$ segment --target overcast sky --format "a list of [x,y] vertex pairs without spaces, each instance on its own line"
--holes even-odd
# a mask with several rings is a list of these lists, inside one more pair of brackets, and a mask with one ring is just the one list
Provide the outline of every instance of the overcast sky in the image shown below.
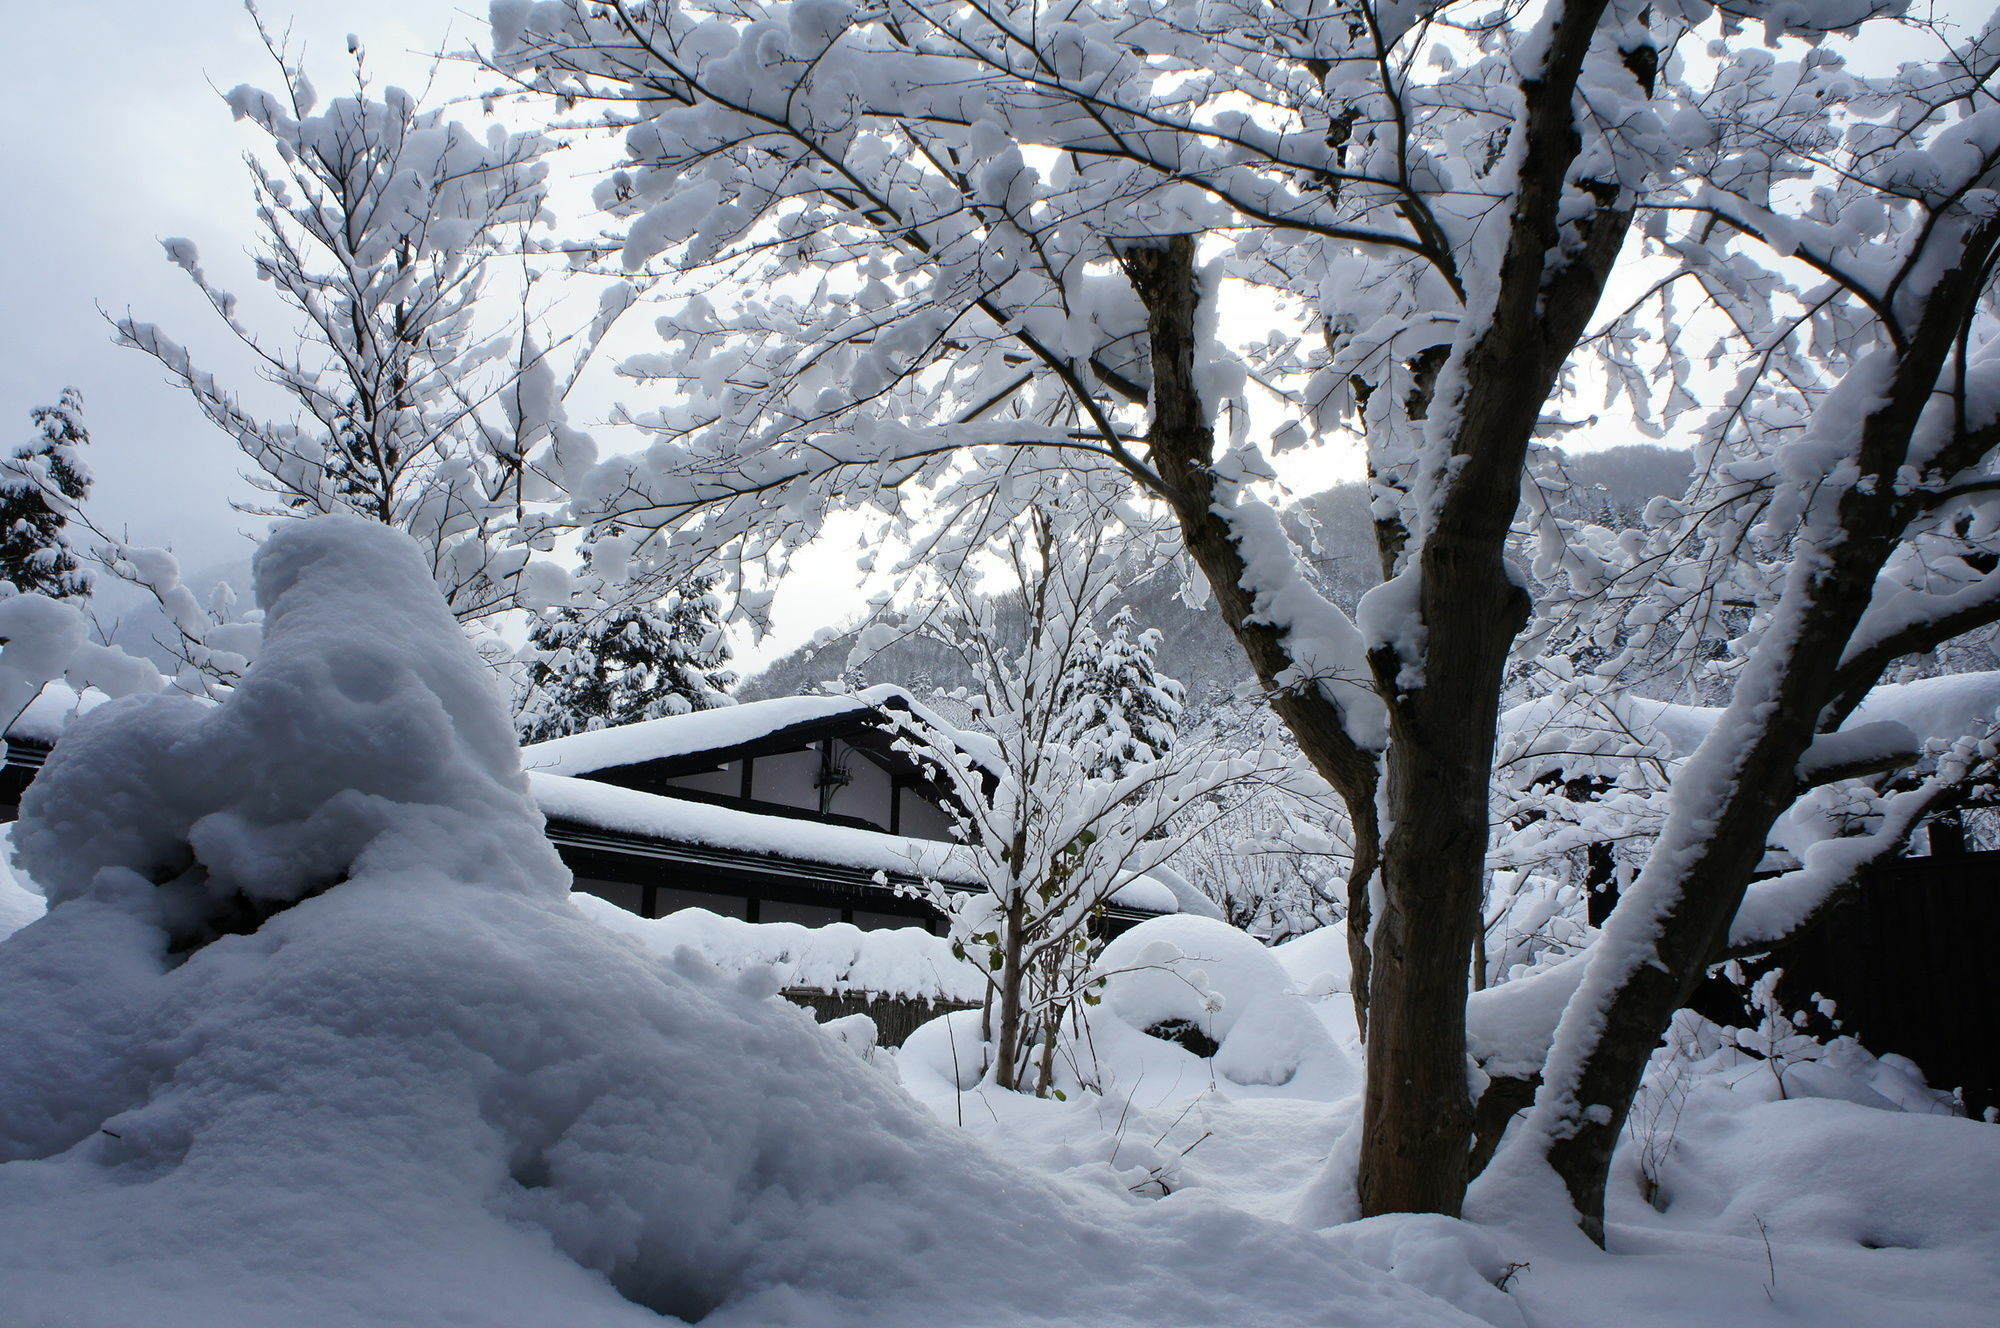
[[[247,253],[253,244],[248,185],[240,158],[257,136],[232,121],[218,93],[244,81],[271,87],[276,76],[238,0],[95,0],[71,5],[0,0],[11,60],[0,98],[6,189],[0,220],[0,284],[0,446],[31,436],[28,411],[72,384],[84,392],[97,485],[91,502],[101,521],[143,543],[172,544],[191,573],[248,551],[243,532],[259,523],[232,512],[227,500],[247,495],[234,450],[146,356],[113,347],[102,310],[158,323],[221,377],[255,390],[254,377],[183,275],[163,259],[159,240],[182,235],[196,242],[213,279],[257,308]],[[380,81],[419,85],[430,63],[423,53],[483,39],[483,3],[457,0],[266,0],[263,12],[275,28],[287,26],[322,92],[333,93],[346,70],[345,34],[360,34]],[[1922,38],[1870,39],[1870,64],[1923,53]],[[1985,19],[1993,0],[1949,0],[1937,12],[1967,23]]]

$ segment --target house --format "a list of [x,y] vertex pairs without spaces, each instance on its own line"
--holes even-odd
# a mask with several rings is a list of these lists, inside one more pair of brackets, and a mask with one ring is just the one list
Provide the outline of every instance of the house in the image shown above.
[[[574,735],[522,749],[531,792],[547,819],[547,835],[575,876],[575,887],[649,919],[694,906],[748,922],[849,923],[864,929],[911,926],[941,931],[941,916],[921,894],[925,880],[967,891],[982,889],[952,834],[951,794],[918,761],[898,749],[884,723],[892,710],[929,719],[907,694],[891,686],[847,696],[782,697]],[[6,731],[6,758],[0,769],[0,820],[13,820],[21,797],[68,722],[89,701],[53,683]],[[1173,890],[1144,877],[1124,888],[1107,909],[1102,928],[1111,936],[1150,916],[1178,910]],[[958,733],[953,737],[977,759],[981,735]]]
[[39,772],[53,746],[71,719],[109,698],[95,691],[81,695],[65,684],[54,681],[44,686],[27,707],[6,726],[4,737],[4,759],[0,759],[0,823],[10,823],[17,818],[22,795]]
[[[879,686],[854,695],[775,698],[585,733],[530,746],[521,753],[534,797],[548,819],[549,835],[576,877],[576,887],[649,918],[693,906],[752,922],[851,923],[865,929],[913,925],[936,929],[942,919],[918,893],[925,878],[951,889],[981,889],[952,836],[951,793],[919,763],[897,747],[886,723],[890,711],[930,718],[900,689]],[[1173,891],[1147,878],[1127,886],[1106,910],[1108,935],[1178,906]],[[981,735],[955,734],[976,761]]]

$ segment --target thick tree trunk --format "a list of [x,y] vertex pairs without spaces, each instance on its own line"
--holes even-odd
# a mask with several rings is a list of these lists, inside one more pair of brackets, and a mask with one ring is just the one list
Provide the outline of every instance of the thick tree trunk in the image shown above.
[[1376,922],[1363,1134],[1357,1189],[1363,1215],[1402,1211],[1459,1212],[1469,1175],[1472,1117],[1465,1057],[1465,1006],[1471,950],[1480,921],[1492,761],[1504,670],[1511,644],[1528,617],[1529,601],[1507,564],[1506,548],[1530,441],[1557,375],[1588,322],[1630,223],[1630,202],[1613,186],[1579,181],[1599,204],[1565,235],[1558,225],[1570,167],[1580,149],[1571,96],[1603,7],[1602,0],[1582,0],[1565,8],[1555,25],[1542,78],[1525,82],[1521,154],[1507,244],[1495,282],[1480,334],[1460,351],[1457,379],[1429,407],[1430,448],[1448,445],[1451,469],[1433,480],[1432,514],[1411,557],[1422,643],[1414,652],[1383,646],[1371,660],[1391,717],[1386,799],[1390,811],[1382,855],[1383,912]]
[[[1478,927],[1488,835],[1489,783],[1501,677],[1511,640],[1527,619],[1527,595],[1509,579],[1501,553],[1513,503],[1495,501],[1498,534],[1485,542],[1434,531],[1421,550],[1426,641],[1424,685],[1396,696],[1386,775],[1391,822],[1382,853],[1383,909],[1376,921],[1359,1198],[1365,1215],[1402,1211],[1458,1212],[1467,1182],[1472,1116],[1466,1065],[1465,1014],[1470,956]],[[1385,658],[1377,671],[1393,687],[1398,665]]]
[[[1489,781],[1500,688],[1509,647],[1527,617],[1527,597],[1506,566],[1505,549],[1529,442],[1561,367],[1584,329],[1630,222],[1630,203],[1613,184],[1575,182],[1598,206],[1564,230],[1557,227],[1580,143],[1571,98],[1605,0],[1573,0],[1553,25],[1542,78],[1524,83],[1521,154],[1507,242],[1479,336],[1464,348],[1450,395],[1432,413],[1451,461],[1414,558],[1417,612],[1425,639],[1413,660],[1386,649],[1371,659],[1375,689],[1389,711],[1388,826],[1377,865],[1376,760],[1346,733],[1339,708],[1317,688],[1283,688],[1276,681],[1292,663],[1281,630],[1248,622],[1252,607],[1241,551],[1216,507],[1212,431],[1194,382],[1196,285],[1191,236],[1126,252],[1126,268],[1147,311],[1152,365],[1150,456],[1178,516],[1187,545],[1278,710],[1320,772],[1340,792],[1356,822],[1357,860],[1351,893],[1359,903],[1379,872],[1383,915],[1350,920],[1352,939],[1373,932],[1366,972],[1367,1081],[1359,1190],[1363,1212],[1459,1212],[1467,1179],[1472,1116],[1465,1065],[1464,1001],[1487,843]],[[1638,77],[1650,76],[1649,64],[1626,57]]]

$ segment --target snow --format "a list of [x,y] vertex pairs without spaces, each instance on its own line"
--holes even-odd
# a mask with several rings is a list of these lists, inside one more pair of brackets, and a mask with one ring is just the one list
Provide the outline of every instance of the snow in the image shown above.
[[1589,951],[1584,950],[1534,973],[1472,993],[1467,1002],[1467,1050],[1485,1073],[1494,1077],[1526,1077],[1541,1071],[1563,1010],[1582,979]]
[[[87,691],[106,696],[124,696],[158,690],[163,680],[150,663],[115,648],[88,640],[88,625],[78,603],[32,592],[12,593],[11,583],[0,583],[6,594],[0,600],[0,722],[11,736],[39,739],[56,723],[63,694]],[[40,703],[43,691],[57,689],[47,705]]]
[[[955,845],[791,817],[769,815],[636,791],[598,782],[531,770],[528,776],[534,799],[545,815],[601,829],[720,849],[774,855],[865,870],[926,875],[942,880],[968,883],[975,879],[962,861],[963,850]],[[658,719],[632,728],[670,722]],[[597,731],[614,735],[618,728]]]
[[[790,817],[769,815],[637,791],[532,769],[528,777],[533,799],[546,816],[604,830],[717,849],[770,855],[867,871],[911,875],[967,887],[980,881],[963,846]],[[1179,894],[1166,884],[1142,875],[1119,888],[1111,897],[1116,905],[1152,912],[1173,912],[1179,905]],[[582,738],[619,734],[622,729],[606,729],[524,749],[524,760],[544,748]],[[753,707],[754,703],[727,711],[700,712],[626,727],[637,729]]]
[[1156,865],[1146,873],[1146,877],[1165,889],[1173,896],[1175,908],[1160,911],[1171,911],[1223,920],[1222,910],[1213,900],[1174,869],[1165,865]]
[[1744,1239],[1758,1237],[1760,1221],[1773,1240],[1885,1250],[1931,1249],[1987,1256],[2000,1247],[2000,1209],[1992,1201],[2000,1176],[2000,1132],[1957,1116],[1891,1112],[1830,1098],[1805,1097],[1751,1104],[1710,1122],[1700,1150],[1684,1150],[1674,1171],[1669,1215],[1681,1226]]
[[52,746],[73,719],[111,698],[94,688],[80,691],[62,682],[49,682],[43,686],[34,698],[6,727],[6,737],[11,740],[23,740]]
[[[1616,692],[1579,698],[1559,692],[1511,707],[1502,716],[1500,729],[1514,762],[1529,763],[1543,754],[1572,777],[1591,772],[1614,774],[1650,747],[1668,761],[1683,761],[1692,754],[1725,713],[1721,708],[1670,703]],[[1979,729],[2000,714],[2000,670],[1961,673],[1876,686],[1836,731],[1817,738],[1800,763],[1802,779],[1842,767],[1901,756],[1914,762],[1925,739],[1949,740]]]
[[797,725],[859,714],[890,703],[909,704],[908,694],[892,686],[877,686],[851,695],[777,697],[562,737],[523,749],[522,764],[529,770],[569,776],[582,775],[619,766],[667,758],[682,758],[745,744]]
[[[751,925],[691,910],[650,922],[576,894],[542,836],[536,799],[581,786],[585,801],[630,793],[556,775],[522,776],[493,685],[402,536],[346,518],[321,518],[275,534],[256,568],[268,642],[244,682],[220,706],[160,695],[102,703],[74,722],[30,796],[18,837],[39,891],[0,877],[0,1046],[0,1316],[11,1324],[615,1324],[689,1320],[766,1328],[957,1323],[1536,1325],[1983,1325],[1999,1292],[2000,1131],[1947,1114],[1904,1064],[1841,1041],[1779,1075],[1703,1026],[1656,1057],[1640,1110],[1615,1162],[1607,1254],[1590,1246],[1534,1191],[1481,1188],[1469,1222],[1424,1215],[1341,1221],[1361,1086],[1340,928],[1268,948],[1214,919],[1187,914],[1148,920],[1105,948],[1103,996],[1063,1101],[998,1092],[980,1081],[977,1010],[933,1020],[893,1053],[853,1019],[818,1028],[776,994],[789,985],[967,1000],[979,976],[925,932]],[[1539,1065],[1580,960],[1478,992],[1468,1010],[1473,1050],[1490,1074]],[[168,938],[238,896],[276,909],[259,927],[167,954]],[[1222,1044],[1211,1059],[1143,1032],[1165,1018],[1188,1018]],[[697,818],[728,810],[631,795]],[[1660,1209],[1639,1197],[1640,1166],[1656,1172]]]
[[1347,930],[1343,923],[1319,928],[1288,940],[1272,948],[1271,954],[1285,970],[1296,990],[1315,998],[1352,991],[1352,973]]
[[[378,537],[371,523],[347,518],[303,523],[266,541],[255,564],[257,600],[267,613],[259,663],[222,707],[159,693],[101,705],[75,722],[25,796],[16,837],[22,867],[48,891],[52,905],[89,895],[113,899],[177,930],[235,895],[264,905],[292,902],[358,872],[408,862],[463,862],[496,885],[539,892],[557,860],[537,827],[493,675],[469,650],[402,536]],[[163,881],[164,914],[135,902],[148,880]]]
[[949,942],[916,926],[864,930],[843,922],[813,928],[793,923],[750,923],[693,907],[650,921],[593,896],[576,893],[571,901],[580,912],[607,929],[631,937],[653,952],[667,958],[685,948],[728,974],[767,970],[776,989],[802,987],[838,994],[875,994],[953,1003],[977,1003],[984,989],[980,973],[964,960],[953,956]]
[[1907,764],[1916,760],[1922,743],[1906,724],[1894,721],[1880,720],[1854,724],[1816,739],[1800,759],[1797,772],[1802,782],[1818,782],[1844,771],[1862,771],[1895,763]]
[[[1203,1201],[1319,1230],[1331,1248],[1390,1273],[1483,1323],[1511,1328],[1676,1328],[1712,1324],[1862,1328],[1918,1322],[1968,1328],[1987,1324],[2000,1281],[1993,1202],[2000,1130],[1941,1113],[1941,1099],[1898,1057],[1875,1058],[1846,1038],[1788,1071],[1783,1101],[1768,1064],[1725,1045],[1708,1022],[1683,1014],[1685,1036],[1657,1057],[1614,1163],[1606,1253],[1580,1236],[1554,1178],[1505,1175],[1475,1191],[1466,1221],[1412,1214],[1353,1221],[1351,1183],[1359,1114],[1358,1082],[1297,1077],[1283,1086],[1244,1085],[1175,1044],[1138,1034],[1115,1001],[1115,980],[1091,1020],[1097,1090],[1043,1102],[978,1083],[976,1011],[940,1018],[920,1029],[893,1059],[906,1087],[934,1113],[1015,1158],[1136,1207]],[[1473,996],[1471,1023],[1487,1047],[1544,1045],[1577,965],[1563,965]],[[1340,1050],[1359,1059],[1348,1001],[1337,993],[1305,1004]],[[1637,1185],[1641,1154],[1657,1156],[1663,1210],[1645,1201]],[[1275,950],[1295,973],[1315,966],[1309,948],[1293,942]],[[1144,924],[1158,933],[1186,927],[1184,918]]]
[[0,653],[0,714],[15,715],[26,709],[46,681],[64,672],[70,660],[85,644],[86,625],[80,613],[67,603],[38,594],[24,593],[0,600],[0,639],[6,646]]
[[1150,920],[1134,927],[1106,945],[1097,962],[1098,972],[1107,975],[1105,1007],[1136,1030],[1176,1019],[1192,1023],[1217,1042],[1226,1039],[1243,1011],[1258,998],[1287,992],[1291,980],[1269,951],[1247,934],[1216,920],[1193,917],[1170,917]]
[[[216,708],[161,698],[105,705],[77,725],[46,773],[20,827],[24,857],[51,886],[52,909],[0,945],[0,1292],[9,1322],[28,1324],[512,1324],[660,1322],[659,1314],[760,1327],[1055,1322],[1154,1325],[1162,1302],[1185,1324],[1463,1324],[1451,1308],[1288,1227],[1199,1201],[1135,1210],[1020,1171],[924,1113],[882,1075],[773,994],[770,970],[728,976],[685,950],[668,960],[574,908],[528,797],[489,677],[435,594],[415,545],[385,528],[337,516],[291,525],[271,537],[256,566],[268,645],[236,694]],[[177,957],[164,952],[173,917],[143,874],[163,871],[162,843],[181,833],[200,873],[281,907],[250,934],[224,934]],[[78,784],[106,780],[132,833],[105,838],[113,808],[71,809]]]
[[1251,594],[1254,622],[1270,624],[1283,632],[1285,649],[1293,664],[1273,682],[1285,687],[1317,686],[1340,710],[1345,731],[1359,747],[1376,751],[1387,741],[1387,714],[1366,682],[1370,676],[1365,653],[1371,642],[1345,613],[1313,587],[1302,567],[1299,551],[1270,505],[1232,493],[1233,503],[1218,503],[1214,514],[1227,524],[1244,566],[1242,588]]
[[1951,738],[1972,730],[1976,725],[2000,715],[2000,670],[1954,674],[1877,687],[1860,705],[1843,729],[1850,730],[1877,723],[1902,725],[1921,738]]
[[[1140,923],[1106,945],[1095,966],[1104,977],[1103,1009],[1132,1032],[1142,1034],[1161,1024],[1185,1021],[1219,1044],[1212,1061],[1215,1073],[1238,1088],[1285,1088],[1296,1096],[1310,1083],[1330,1092],[1334,1084],[1351,1089],[1358,1084],[1357,1061],[1339,1046],[1271,952],[1245,933],[1209,917],[1168,915]],[[1109,1046],[1107,1020],[1094,1021],[1091,1045]]]
[[42,916],[46,909],[46,901],[39,889],[12,870],[11,825],[0,826],[0,941]]

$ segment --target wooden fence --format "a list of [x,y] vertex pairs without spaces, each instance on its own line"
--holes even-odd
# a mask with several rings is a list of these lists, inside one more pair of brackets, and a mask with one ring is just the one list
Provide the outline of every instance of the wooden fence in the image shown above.
[[[1778,991],[1787,1011],[1806,1007],[1816,992],[1834,1000],[1841,1031],[1856,1036],[1871,1052],[1903,1054],[1921,1067],[1932,1087],[1961,1090],[1970,1117],[2000,1106],[2000,851],[1900,859],[1873,872],[1817,925],[1773,951],[1770,963],[1784,967]],[[1705,1008],[1723,997],[1712,983],[1700,1004]]]

